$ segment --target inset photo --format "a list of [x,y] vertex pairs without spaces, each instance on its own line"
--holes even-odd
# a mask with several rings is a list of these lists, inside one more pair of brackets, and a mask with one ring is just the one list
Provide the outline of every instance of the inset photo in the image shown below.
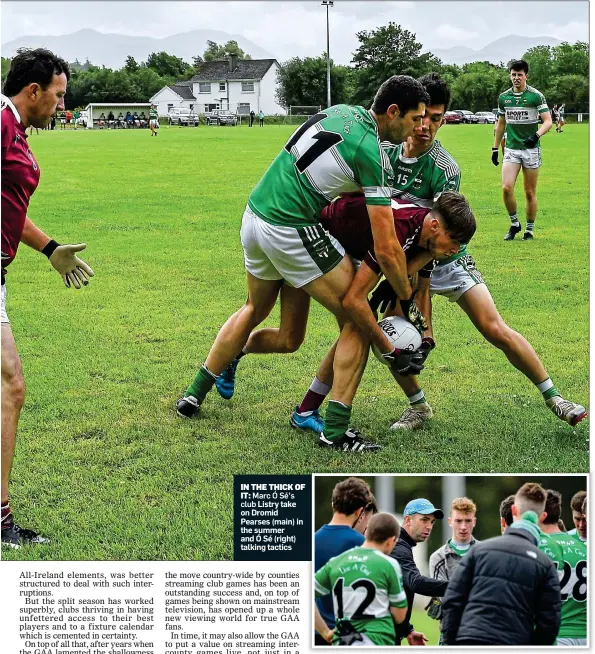
[[588,646],[587,609],[587,475],[314,475],[314,534],[313,538],[314,646],[388,647],[395,646]]

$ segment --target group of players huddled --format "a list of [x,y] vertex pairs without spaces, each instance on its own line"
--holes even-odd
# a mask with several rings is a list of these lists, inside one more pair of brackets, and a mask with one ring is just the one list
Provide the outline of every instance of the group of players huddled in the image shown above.
[[368,646],[400,645],[403,639],[410,645],[423,645],[429,640],[410,623],[415,593],[429,598],[426,609],[430,617],[440,621],[440,645],[511,646],[550,645],[587,646],[587,544],[586,491],[578,491],[570,502],[575,529],[567,532],[561,517],[563,497],[555,490],[546,490],[538,483],[525,483],[515,494],[503,500],[500,506],[501,535],[480,542],[472,536],[477,519],[475,502],[465,496],[452,501],[448,521],[453,534],[429,559],[430,577],[422,576],[413,558],[412,547],[428,538],[436,521],[444,518],[444,513],[422,498],[412,500],[404,508],[402,526],[390,513],[379,513],[376,501],[367,483],[353,476],[335,485],[332,498],[333,516],[331,522],[318,530],[314,536],[315,641],[315,645]]
[[[366,364],[370,342],[377,346],[410,404],[391,429],[419,429],[433,414],[418,377],[435,345],[432,328],[431,296],[440,294],[459,305],[482,335],[537,387],[547,406],[559,418],[574,426],[588,414],[583,406],[563,399],[528,340],[505,324],[467,247],[476,230],[475,218],[465,197],[460,194],[461,170],[453,157],[436,138],[451,99],[448,84],[435,73],[416,79],[394,75],[379,88],[371,109],[344,105],[333,106],[312,117],[297,129],[250,195],[241,227],[248,287],[247,303],[224,323],[202,367],[176,407],[182,417],[196,416],[213,385],[225,400],[233,396],[239,359],[250,353],[294,352],[303,342],[311,296],[335,315],[340,327],[339,339],[325,356],[308,391],[291,416],[292,426],[316,432],[320,446],[342,451],[373,452],[381,448],[350,427],[353,400]],[[523,169],[527,202],[526,240],[533,238],[536,205],[535,190],[540,159],[539,138],[552,124],[544,96],[526,83],[528,67],[525,61],[513,61],[509,67],[513,86],[500,96],[496,137],[498,145],[505,129],[507,136],[502,175],[503,195],[511,220],[508,241],[520,230],[513,193],[517,175]],[[377,323],[379,307],[388,315],[403,315],[423,334],[422,346],[414,353],[393,348]],[[281,310],[280,328],[254,330],[268,315],[279,297]],[[318,411],[326,397],[330,396],[324,420]],[[498,147],[491,158],[497,165]],[[418,273],[417,286],[410,281]]]

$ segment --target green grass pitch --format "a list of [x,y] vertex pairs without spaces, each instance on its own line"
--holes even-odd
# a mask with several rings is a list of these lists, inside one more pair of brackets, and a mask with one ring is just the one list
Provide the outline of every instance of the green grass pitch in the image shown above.
[[[436,297],[433,317],[437,344],[421,380],[436,416],[424,431],[396,434],[387,429],[407,405],[385,369],[372,358],[354,404],[353,425],[386,446],[380,454],[344,456],[317,448],[313,436],[290,429],[288,416],[309,385],[321,358],[338,334],[333,317],[313,304],[305,343],[295,355],[248,356],[240,363],[236,396],[226,403],[214,391],[205,401],[202,418],[186,422],[176,417],[173,406],[203,361],[220,326],[246,299],[239,227],[248,194],[295,128],[201,128],[162,128],[156,139],[147,130],[42,132],[29,138],[42,170],[40,186],[32,199],[29,216],[57,241],[89,244],[83,256],[97,273],[86,290],[67,290],[44,257],[23,246],[7,277],[8,311],[23,363],[28,395],[20,424],[12,485],[13,507],[21,521],[52,537],[52,546],[5,554],[6,558],[81,559],[229,559],[232,555],[232,474],[237,473],[386,472],[584,472],[588,466],[588,420],[574,430],[547,411],[537,390],[481,337],[458,306]],[[470,248],[505,320],[531,341],[560,391],[575,402],[588,403],[588,126],[568,125],[563,135],[551,133],[542,139],[543,159],[538,195],[540,205],[534,242],[503,242],[509,221],[501,201],[500,171],[489,162],[493,127],[448,125],[438,135],[463,168],[462,189],[474,209],[479,228]],[[276,310],[265,324],[277,325]]]

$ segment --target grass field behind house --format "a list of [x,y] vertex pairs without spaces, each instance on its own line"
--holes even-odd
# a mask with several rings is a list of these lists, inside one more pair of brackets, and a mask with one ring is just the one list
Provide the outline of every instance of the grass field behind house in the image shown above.
[[[437,344],[421,379],[436,416],[424,431],[393,433],[388,428],[407,405],[385,368],[371,359],[354,404],[353,425],[386,447],[377,455],[347,456],[318,449],[313,436],[290,429],[288,416],[309,385],[321,358],[338,334],[333,318],[319,306],[312,306],[306,342],[295,355],[248,356],[240,363],[236,396],[227,403],[214,392],[207,398],[200,420],[184,421],[175,416],[174,404],[197,371],[222,323],[246,300],[239,226],[248,194],[295,128],[284,125],[264,128],[162,128],[156,139],[146,130],[42,132],[29,138],[42,170],[40,187],[32,199],[29,216],[57,241],[89,244],[83,256],[97,274],[86,290],[67,290],[44,257],[23,246],[8,273],[8,312],[24,366],[28,393],[20,424],[12,488],[13,506],[24,525],[38,528],[53,539],[51,546],[4,554],[6,558],[83,559],[228,559],[232,557],[232,477],[233,473],[388,472],[574,472],[588,469],[588,421],[573,429],[550,414],[536,389],[481,337],[458,306],[436,297],[433,318]],[[543,161],[538,195],[540,206],[534,242],[503,242],[509,221],[501,202],[500,173],[490,162],[493,126],[451,124],[441,129],[440,138],[462,167],[462,188],[475,212],[479,227],[470,248],[505,320],[532,342],[561,392],[575,402],[588,403],[588,126],[567,126],[563,135],[551,133],[542,139]],[[277,310],[265,324],[277,325]]]

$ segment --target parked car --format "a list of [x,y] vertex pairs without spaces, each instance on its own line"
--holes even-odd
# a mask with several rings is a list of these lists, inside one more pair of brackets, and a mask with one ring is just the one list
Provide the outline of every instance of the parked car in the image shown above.
[[459,112],[449,111],[444,114],[444,119],[445,123],[454,124],[459,124],[463,122],[463,118]]
[[192,125],[196,127],[199,123],[199,117],[193,110],[183,107],[174,107],[169,110],[168,115],[168,125]]
[[228,110],[219,110],[216,116],[218,126],[219,125],[228,125],[237,126],[237,115]]
[[472,123],[476,123],[477,121],[473,112],[466,110],[452,110],[460,114],[462,118],[462,122],[465,123],[471,124]]
[[477,118],[476,123],[484,123],[495,124],[496,120],[496,115],[492,112],[478,112],[474,115]]

